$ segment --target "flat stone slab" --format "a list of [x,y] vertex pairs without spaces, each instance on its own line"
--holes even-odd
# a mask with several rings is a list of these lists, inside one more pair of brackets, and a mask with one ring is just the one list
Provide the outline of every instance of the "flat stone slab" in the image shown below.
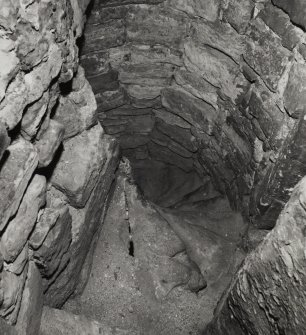
[[1,251],[6,262],[13,262],[22,250],[36,222],[39,209],[45,204],[46,196],[46,177],[39,175],[35,175],[28,188],[24,196],[16,215],[13,220],[9,222],[8,226],[2,236],[0,244]]
[[10,217],[16,213],[25,190],[32,175],[38,163],[38,155],[36,150],[32,144],[22,139],[20,139],[7,148],[9,153],[3,164],[0,174],[0,230],[2,230],[6,225]]
[[103,154],[103,130],[100,123],[89,130],[83,132],[79,135],[72,138],[63,143],[64,149],[57,165],[56,166],[51,179],[52,184],[66,195],[71,205],[78,208],[84,207],[96,183],[104,159]]

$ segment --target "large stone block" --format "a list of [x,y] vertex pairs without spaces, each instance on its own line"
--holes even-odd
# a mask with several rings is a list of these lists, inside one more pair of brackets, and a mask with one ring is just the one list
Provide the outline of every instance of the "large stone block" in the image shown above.
[[125,90],[121,87],[120,86],[118,90],[112,91],[98,92],[95,96],[97,103],[97,107],[98,117],[101,115],[99,114],[109,110],[114,109],[123,105],[126,103],[128,99]]
[[303,116],[301,116],[300,120],[297,121],[295,126],[290,133],[277,160],[267,173],[257,194],[257,201],[258,215],[255,222],[259,227],[269,229],[273,228],[280,212],[288,200],[294,187],[302,178],[306,172],[305,134],[306,122]]
[[22,117],[24,109],[27,105],[27,100],[28,90],[25,81],[23,73],[18,73],[15,78],[11,81],[7,88],[6,93],[4,98],[0,104],[0,121],[10,130],[14,128],[20,121]]
[[10,217],[16,213],[25,190],[32,175],[38,163],[38,154],[32,144],[22,139],[20,139],[13,143],[8,149],[9,154],[4,161],[0,173],[0,187],[2,191],[0,193],[0,201],[1,205],[0,212],[0,229],[3,230],[7,223]]
[[182,157],[187,158],[191,158],[193,154],[182,146],[182,145],[171,139],[171,138],[160,131],[158,129],[154,128],[150,135],[150,139],[155,143],[159,145],[167,148],[174,153],[175,153]]
[[48,207],[44,209],[43,209],[39,216],[38,220],[32,233],[30,237],[29,242],[30,247],[34,250],[36,250],[41,247],[41,246],[45,240],[49,232],[55,225],[60,218],[65,214],[65,210],[61,208],[52,208]]
[[85,42],[82,50],[83,54],[86,54],[98,51],[105,50],[110,48],[119,46],[124,44],[126,36],[125,29],[125,25],[123,20],[113,20],[105,24],[91,26],[86,30],[85,35]]
[[22,295],[21,306],[20,308],[16,325],[16,328],[19,334],[30,335],[34,335],[39,334],[41,319],[42,312],[43,308],[43,292],[41,276],[34,262],[30,261],[29,266],[26,283]]
[[28,139],[26,140],[31,140],[37,133],[43,121],[43,119],[46,114],[48,109],[49,98],[49,91],[46,91],[40,99],[26,109],[21,122],[21,132],[24,138]]
[[[71,224],[72,220],[69,211],[68,206],[64,206],[58,210],[58,215],[56,221],[54,225],[47,234],[41,246],[33,252],[33,258],[43,278],[47,278],[44,281],[44,290],[46,290],[48,283],[49,278],[56,272],[61,263],[63,257],[69,248],[72,239],[71,228],[72,228]],[[32,242],[31,245],[37,247]]]
[[127,65],[127,64],[135,66],[141,64],[155,66],[153,65],[159,66],[164,65],[183,66],[182,53],[181,51],[162,45],[144,45],[142,44],[138,45],[128,44],[123,47],[115,48],[109,50],[109,62],[112,68],[119,70],[123,66]]
[[199,47],[204,46],[209,46],[218,50],[230,57],[238,63],[241,57],[244,52],[245,45],[245,41],[243,36],[238,34],[231,26],[220,22],[212,24],[213,23],[204,23],[196,21],[191,27],[191,38]]
[[54,120],[50,120],[48,128],[40,135],[39,139],[36,143],[36,147],[38,152],[39,162],[38,167],[46,167],[50,164],[54,157],[64,137],[65,130],[64,126],[60,123]]
[[128,14],[126,23],[127,25],[127,41],[135,44],[154,45],[160,44],[166,46],[176,49],[180,49],[181,42],[188,30],[187,28],[188,24],[185,15],[180,14],[180,12],[155,6],[138,5],[132,8]]
[[[292,126],[292,119],[288,115],[288,114],[280,110],[277,105],[277,102],[274,96],[268,92],[264,87],[258,87],[253,90],[250,98],[249,105],[248,113],[255,118],[251,121],[253,125],[253,131],[260,140],[264,142],[266,147],[276,149],[280,148],[284,141],[286,136],[283,135],[288,133]],[[257,132],[257,124],[259,128]]]
[[7,45],[8,40],[2,39],[1,37],[0,42],[1,45],[0,50],[0,59],[2,66],[1,65],[0,76],[0,101],[2,100],[5,94],[6,89],[9,83],[13,78],[16,74],[18,70],[19,60],[14,50],[5,50],[8,48],[2,47]]
[[54,119],[63,125],[65,129],[64,138],[65,139],[72,137],[78,134],[94,125],[97,121],[97,106],[95,98],[89,83],[85,80],[84,86],[80,90],[73,92],[66,96],[60,98],[59,104],[56,110],[54,115]]
[[200,75],[196,72],[190,72],[183,69],[179,69],[179,70],[175,72],[174,77],[177,85],[181,86],[184,90],[198,98],[201,99],[210,104],[216,109],[218,109],[217,100],[218,102],[218,88],[214,86],[207,81]]
[[214,22],[218,19],[219,9],[220,11],[220,6],[221,0],[210,0],[206,1],[196,0],[169,0],[165,2],[170,8],[174,8],[184,12],[189,15],[194,16],[198,16],[206,20]]
[[193,126],[202,130],[207,133],[211,133],[219,113],[209,104],[200,99],[197,98],[180,88],[173,87],[169,87],[162,91],[162,103],[165,108],[169,111],[179,116]]
[[259,74],[270,90],[275,91],[277,90],[279,82],[289,62],[290,52],[282,46],[281,39],[268,28],[261,19],[255,19],[249,27],[247,33],[250,40],[247,43],[246,51],[244,57],[249,66],[255,70]]
[[17,213],[16,215],[9,223],[1,238],[0,247],[4,258],[6,262],[13,262],[22,250],[36,222],[39,209],[45,204],[46,196],[46,178],[43,176],[35,175],[29,185],[23,198]]
[[281,37],[282,41],[282,45],[292,51],[295,46],[302,40],[303,32],[302,30],[296,27],[292,24],[288,15],[278,8],[269,3],[267,3],[264,9],[260,12],[259,16],[275,33]]
[[129,6],[123,5],[125,1],[121,1],[120,5],[118,6],[112,6],[105,7],[106,3],[104,2],[94,2],[91,9],[90,14],[87,19],[87,25],[91,25],[104,23],[112,20],[125,19],[127,13],[129,9]]
[[92,89],[95,94],[101,92],[107,91],[111,91],[115,90],[119,88],[118,73],[118,72],[114,70],[109,67],[104,71],[106,72],[98,73],[97,75],[89,77],[89,81],[92,87]]
[[103,126],[108,134],[115,134],[124,133],[131,134],[136,133],[147,134],[151,132],[153,128],[155,123],[155,119],[149,114],[142,114],[144,115],[126,116],[127,117],[122,116],[115,119],[104,119],[102,122]]
[[10,272],[3,270],[0,275],[1,280],[0,291],[1,297],[0,316],[5,319],[8,323],[12,325],[16,323],[17,318],[21,303],[23,289],[25,284],[28,270],[28,266],[26,266],[20,276]]
[[284,0],[272,0],[273,4],[277,6],[282,9],[289,14],[291,20],[296,24],[303,27],[304,30],[306,30],[306,18],[305,20],[306,12],[306,3],[302,0],[294,0],[290,1]]
[[[111,137],[104,135],[101,140],[102,146],[100,152],[103,158],[98,170],[98,174],[93,191],[84,208],[78,209],[71,207],[69,208],[72,218],[72,242],[67,254],[65,254],[57,270],[49,280],[49,286],[45,295],[45,300],[48,305],[55,306],[61,306],[75,290],[78,284],[83,264],[90,249],[93,238],[98,233],[102,223],[107,205],[107,199],[112,182],[114,178],[114,173],[118,166],[119,154],[117,142]],[[90,273],[85,273],[86,278]]]
[[306,180],[304,177],[294,189],[289,201],[278,218],[275,228],[266,236],[258,247],[246,257],[243,265],[236,275],[221,305],[215,318],[206,334],[228,335],[233,334],[245,334],[245,329],[250,330],[250,334],[256,334],[263,335],[267,334],[284,333],[297,335],[305,333],[306,329],[304,320],[306,296],[305,291],[301,288],[305,287],[306,283],[304,272],[305,266],[305,233],[306,214],[305,209]]
[[190,130],[184,129],[171,124],[168,124],[159,119],[157,119],[156,124],[156,128],[174,141],[178,143],[191,152],[196,152],[198,148],[198,144],[196,139],[192,134]]
[[193,126],[188,122],[183,119],[183,118],[178,115],[174,114],[170,111],[167,110],[163,108],[159,108],[157,109],[153,109],[153,111],[155,115],[155,117],[160,119],[164,121],[165,123],[182,128],[183,129],[189,129]]
[[20,275],[23,271],[28,262],[29,256],[29,249],[27,244],[26,243],[23,249],[14,261],[15,262],[8,263],[4,262],[4,266],[3,267],[6,271],[11,272],[17,275]]
[[24,78],[28,91],[27,103],[31,103],[40,98],[49,86],[52,80],[60,73],[61,67],[63,62],[60,49],[55,43],[49,47],[47,59],[24,76]]
[[190,39],[185,41],[184,47],[185,53],[184,61],[187,68],[190,72],[196,72],[211,84],[219,88],[222,94],[229,98],[234,102],[245,92],[248,86],[248,82],[242,74],[238,65],[228,56],[222,52],[207,45],[203,45]]
[[224,12],[224,17],[237,32],[241,34],[245,32],[251,18],[254,5],[253,1],[249,0],[230,0],[226,9]]
[[84,207],[97,181],[101,167],[105,161],[105,157],[103,155],[103,130],[99,123],[89,130],[83,132],[79,135],[67,140],[64,144],[64,149],[59,161],[56,166],[51,178],[51,183],[65,194],[68,198],[70,204],[76,207]]
[[295,63],[292,67],[289,75],[289,79],[284,93],[284,101],[286,109],[290,115],[294,114],[296,112],[301,112],[305,111],[306,99],[306,65],[304,64]]
[[153,64],[155,63],[147,64],[128,64],[128,63],[121,66],[119,70],[119,81],[124,84],[131,84],[143,86],[159,86],[157,87],[169,86],[174,72],[175,67],[171,64]]
[[14,5],[14,3],[10,0],[4,0],[1,7],[0,14],[0,21],[2,28],[3,26],[5,30],[11,31],[15,29],[17,18],[17,9]]

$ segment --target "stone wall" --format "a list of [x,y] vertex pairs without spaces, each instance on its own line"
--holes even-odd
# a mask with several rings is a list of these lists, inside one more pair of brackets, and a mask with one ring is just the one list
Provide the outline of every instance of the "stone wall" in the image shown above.
[[261,244],[255,251],[248,255],[242,267],[237,274],[217,312],[215,320],[202,334],[208,335],[245,335],[284,334],[297,335],[306,333],[305,316],[306,297],[304,288],[306,284],[305,277],[305,239],[306,205],[306,177],[295,187],[289,200],[278,219],[275,228],[269,233]]
[[[125,153],[130,159],[143,160],[149,157],[178,166],[187,171],[195,169],[201,174],[209,173],[213,178],[216,188],[228,196],[234,208],[248,208],[246,212],[260,228],[269,229],[273,227],[280,211],[288,199],[293,187],[305,173],[305,159],[303,145],[294,140],[303,135],[306,68],[305,62],[306,52],[303,13],[305,6],[302,1],[295,1],[293,7],[289,0],[280,1],[258,0],[207,0],[155,0],[123,1],[94,1],[85,31],[82,47],[82,62],[88,79],[92,86],[98,103],[98,116],[106,132],[118,138]],[[293,159],[287,160],[288,154]]]
[[[85,280],[86,274],[81,272],[93,238],[98,232],[106,208],[108,195],[118,160],[118,148],[115,140],[105,134],[97,119],[95,98],[90,86],[84,75],[84,70],[79,66],[77,40],[82,34],[85,10],[89,1],[16,0],[2,0],[0,11],[0,206],[0,315],[21,334],[37,334],[43,303],[59,307],[76,290],[80,275]],[[1,330],[10,334],[9,326],[0,325]],[[90,265],[90,260],[86,260],[87,269]]]

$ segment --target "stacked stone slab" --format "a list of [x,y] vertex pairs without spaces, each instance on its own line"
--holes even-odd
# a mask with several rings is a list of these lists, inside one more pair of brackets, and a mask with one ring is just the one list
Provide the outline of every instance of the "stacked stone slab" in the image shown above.
[[[116,141],[106,134],[97,120],[95,97],[81,67],[78,63],[78,49],[75,41],[81,36],[84,23],[84,14],[89,1],[17,1],[5,0],[1,2],[0,15],[0,194],[0,298],[0,334],[38,334],[43,303],[59,307],[75,291],[93,238],[98,234],[106,208],[108,195],[117,164],[118,152]],[[81,277],[86,281],[86,272]]]
[[[292,188],[304,172],[302,156],[282,168],[282,160],[294,136],[302,133],[297,125],[303,117],[305,95],[303,86],[306,54],[303,14],[305,10],[302,1],[272,1],[234,0],[226,1],[214,0],[204,1],[194,0],[180,1],[166,0],[156,1],[145,0],[141,1],[95,1],[85,32],[81,59],[88,78],[93,87],[98,105],[98,116],[107,133],[112,134],[118,138],[122,148],[131,159],[155,159],[178,166],[187,171],[194,169],[207,172],[213,177],[216,187],[230,198],[233,207],[247,209],[247,213],[260,228],[269,229],[273,227],[280,212],[290,195]],[[273,176],[285,170],[297,172],[298,178],[280,178],[276,180]]]
[[268,234],[258,248],[247,256],[243,265],[236,275],[217,310],[216,317],[202,334],[209,335],[243,335],[248,334],[252,335],[277,334],[303,334],[306,330],[306,326],[304,321],[306,297],[304,289],[305,285],[305,233],[306,211],[306,181],[305,176],[294,189],[289,200],[278,218],[275,228]]

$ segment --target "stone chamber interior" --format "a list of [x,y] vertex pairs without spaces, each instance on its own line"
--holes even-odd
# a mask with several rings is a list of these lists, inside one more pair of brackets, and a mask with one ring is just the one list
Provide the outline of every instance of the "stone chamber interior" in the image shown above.
[[306,334],[306,272],[305,234],[306,228],[306,3],[301,0],[0,0],[0,335],[132,334],[143,335],[231,335]]

